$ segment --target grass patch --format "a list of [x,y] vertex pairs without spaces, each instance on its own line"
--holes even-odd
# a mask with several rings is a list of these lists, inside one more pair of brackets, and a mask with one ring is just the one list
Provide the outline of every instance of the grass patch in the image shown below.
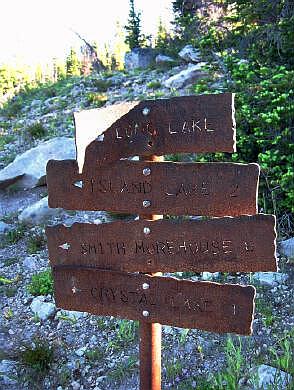
[[28,238],[27,246],[27,250],[29,254],[34,254],[38,252],[44,248],[46,241],[46,240],[43,234],[39,232],[35,232],[33,235]]
[[111,381],[120,382],[125,378],[129,376],[134,373],[137,369],[137,358],[133,356],[131,356],[122,362],[118,363],[112,371],[110,371],[108,375],[111,380]]
[[116,334],[109,343],[107,349],[110,350],[117,351],[123,348],[124,348],[130,344],[136,339],[138,331],[138,325],[139,327],[138,321],[124,320],[118,320],[118,325],[116,330]]
[[35,296],[42,295],[53,294],[53,279],[51,269],[48,269],[48,270],[41,272],[37,274],[33,275],[30,283],[27,288],[29,293]]
[[183,364],[181,361],[177,360],[173,362],[166,362],[165,366],[166,372],[166,376],[169,381],[174,381],[181,373],[183,368]]
[[238,343],[234,343],[231,337],[227,337],[227,342],[225,347],[226,361],[226,366],[224,370],[218,373],[214,376],[212,381],[214,388],[221,390],[234,390],[239,388],[239,382],[242,377],[242,369],[244,365],[245,361],[242,352],[242,348],[241,339],[242,338],[238,337]]
[[285,371],[293,376],[294,374],[294,329],[286,332],[284,335],[274,346],[269,348],[269,350],[271,357],[271,364],[276,367],[284,371]]
[[108,99],[108,97],[106,95],[98,93],[88,93],[87,95],[87,99],[85,103],[86,106],[88,106],[92,105],[97,108],[103,107],[107,101]]
[[0,134],[0,151],[3,151],[5,146],[6,145],[15,140],[15,137],[12,135],[5,134],[3,135]]
[[41,122],[37,121],[38,122],[33,123],[26,128],[26,132],[31,138],[35,139],[39,139],[45,137],[47,133],[47,131],[43,124]]
[[3,242],[1,243],[0,247],[4,247],[8,245],[12,245],[15,244],[21,239],[25,236],[26,228],[24,224],[18,224],[15,228],[9,231],[5,234],[3,238]]
[[88,361],[92,364],[94,364],[101,361],[104,357],[106,352],[99,348],[95,348],[90,350],[85,351],[85,356]]
[[8,267],[15,264],[19,261],[17,257],[14,257],[10,258],[4,259],[4,266],[7,267]]
[[147,88],[155,90],[156,89],[162,88],[161,87],[161,82],[157,81],[152,81],[148,83],[147,84]]
[[39,340],[34,343],[34,346],[26,346],[24,350],[20,354],[19,359],[22,364],[27,368],[31,370],[38,375],[45,375],[48,371],[53,361],[54,355],[53,349],[48,343],[44,341]]

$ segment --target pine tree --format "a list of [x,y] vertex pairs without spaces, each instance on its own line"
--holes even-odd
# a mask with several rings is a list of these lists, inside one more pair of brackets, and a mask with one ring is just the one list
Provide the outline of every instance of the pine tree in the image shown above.
[[73,76],[80,75],[80,62],[77,56],[77,54],[73,47],[72,49],[71,47],[70,52],[66,59],[66,74],[69,76]]
[[125,41],[125,43],[129,45],[130,50],[137,48],[141,46],[141,38],[142,40],[141,28],[140,23],[141,25],[141,16],[140,12],[136,13],[134,4],[134,0],[129,0],[130,9],[129,14],[128,24],[124,27],[127,33]]
[[167,44],[170,37],[166,28],[163,24],[162,20],[160,17],[159,20],[157,31],[157,34],[155,40],[155,47],[162,50],[166,49]]

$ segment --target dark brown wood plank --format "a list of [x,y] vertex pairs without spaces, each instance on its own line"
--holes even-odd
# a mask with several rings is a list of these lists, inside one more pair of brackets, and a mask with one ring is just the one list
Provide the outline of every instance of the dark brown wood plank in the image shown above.
[[210,220],[174,222],[169,220],[151,221],[115,222],[97,225],[91,224],[75,223],[71,228],[60,225],[46,228],[48,242],[49,256],[51,265],[67,265],[88,266],[112,270],[132,272],[167,272],[188,271],[201,272],[205,271],[214,272],[242,272],[277,271],[275,248],[276,250],[275,216],[261,214],[254,216],[245,216],[233,218],[214,218]]
[[105,210],[126,213],[147,214],[201,215],[212,216],[235,216],[245,214],[257,214],[257,189],[259,174],[259,166],[255,164],[213,163],[182,163],[131,161],[125,160],[99,167],[92,165],[85,175],[79,175],[76,160],[70,160],[60,161],[50,160],[47,166],[47,179],[50,207],[59,207],[70,210]]
[[189,328],[196,328],[214,332],[222,333],[226,332],[244,334],[251,334],[254,307],[253,302],[255,294],[255,288],[251,286],[232,285],[228,284],[224,285],[207,282],[195,282],[184,280],[178,280],[174,278],[150,276],[139,274],[130,274],[111,271],[74,267],[53,267],[56,306],[69,310],[85,311],[97,315],[109,315],[136,320],[159,323],[173,326]]
[[[134,102],[106,107],[98,111],[96,127],[91,126],[87,113],[78,113],[76,120],[78,125],[76,131],[76,141],[80,171],[87,172],[90,166],[116,161],[123,157],[171,154],[169,153],[192,152],[204,153],[211,152],[235,152],[235,139],[234,95],[230,93],[223,94],[211,94],[195,96],[185,96],[166,99],[150,100],[139,102]],[[118,120],[118,114],[121,109],[121,116]],[[101,135],[99,141],[94,139]],[[90,121],[94,122],[95,115]],[[110,127],[105,131],[106,126]]]

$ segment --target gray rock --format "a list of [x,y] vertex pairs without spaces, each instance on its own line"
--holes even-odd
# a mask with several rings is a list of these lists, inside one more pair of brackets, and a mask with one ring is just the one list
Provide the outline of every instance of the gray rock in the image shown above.
[[155,59],[156,64],[161,65],[171,64],[175,62],[175,60],[171,57],[170,57],[162,54],[158,54]]
[[8,224],[2,221],[0,221],[0,234],[3,234],[7,232],[12,228],[11,225]]
[[195,82],[197,80],[209,76],[209,74],[208,73],[201,70],[202,68],[206,63],[200,63],[196,65],[190,65],[188,68],[183,70],[179,73],[171,77],[164,82],[165,87],[170,89],[172,88],[179,89],[184,87]]
[[279,248],[281,254],[282,254],[290,259],[294,259],[294,237],[292,237],[288,239],[281,242],[280,241]]
[[48,221],[49,219],[61,214],[63,212],[61,208],[52,209],[54,208],[49,208],[48,203],[48,197],[45,197],[40,200],[24,209],[18,217],[19,221],[25,224],[34,225],[42,224]]
[[145,69],[147,68],[154,62],[156,53],[155,53],[153,49],[149,48],[135,48],[130,52],[126,53],[124,61],[125,67],[128,70],[136,69],[138,68]]
[[0,362],[0,385],[2,384],[8,386],[15,385],[17,384],[17,380],[15,379],[17,375],[17,371],[16,370],[17,366],[17,362],[12,360],[5,360],[5,359]]
[[77,311],[61,310],[56,315],[56,319],[59,319],[61,317],[67,317],[72,320],[77,320],[83,317],[85,313],[83,312]]
[[44,298],[43,296],[39,296],[35,298],[34,298],[30,306],[30,307],[34,314],[38,316],[40,319],[44,321],[53,316],[55,312],[56,308],[54,304],[50,302],[44,302]]
[[201,54],[199,50],[195,48],[191,45],[186,45],[178,54],[180,58],[187,62],[197,63],[201,61]]
[[213,273],[207,272],[203,272],[202,275],[202,280],[212,280],[220,276],[220,273],[218,272]]
[[75,351],[75,354],[80,357],[83,356],[87,348],[88,347],[82,347],[78,349]]
[[29,256],[25,258],[23,262],[23,266],[27,269],[31,271],[37,270],[39,266],[39,261],[37,257],[33,256]]
[[46,184],[46,166],[48,161],[52,159],[60,160],[67,159],[75,159],[76,155],[75,141],[71,138],[57,137],[45,142],[44,142],[20,155],[15,158],[15,160],[6,167],[0,171],[0,189],[5,188],[12,184],[17,183],[18,188],[32,188],[36,186]]
[[72,390],[79,390],[80,389],[80,385],[77,381],[73,381],[71,382]]
[[258,272],[254,274],[254,279],[264,286],[273,287],[280,284],[284,283],[287,279],[288,275],[282,273],[274,272]]
[[260,365],[257,369],[258,379],[258,383],[259,389],[265,389],[274,385],[275,385],[281,390],[286,389],[287,384],[289,384],[291,380],[291,375],[283,371],[267,365]]

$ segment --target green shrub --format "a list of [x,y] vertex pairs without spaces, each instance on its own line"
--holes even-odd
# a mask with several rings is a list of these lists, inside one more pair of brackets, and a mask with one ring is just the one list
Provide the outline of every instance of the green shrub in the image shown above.
[[148,83],[147,86],[149,88],[155,90],[153,89],[157,89],[161,88],[161,83],[158,81],[152,81]]
[[35,122],[27,127],[26,130],[27,134],[31,137],[35,139],[37,139],[41,138],[45,136],[47,132],[45,127],[44,126],[41,122]]
[[3,114],[7,116],[8,118],[12,118],[17,117],[17,115],[21,112],[23,105],[23,101],[21,97],[19,96],[17,97],[15,97],[11,100],[6,103],[3,108]]
[[[231,81],[224,86],[224,90],[236,93],[237,153],[231,155],[220,153],[198,157],[199,161],[213,161],[211,160],[242,162],[256,162],[260,164],[261,168],[259,206],[266,212],[274,212],[278,217],[293,210],[294,199],[293,178],[292,169],[294,162],[294,149],[291,140],[291,131],[294,125],[294,71],[289,71],[283,66],[262,66],[255,62],[240,61],[238,57],[226,55],[222,58],[231,76]],[[201,92],[212,92],[208,84],[201,83]],[[195,87],[195,92],[199,94],[199,83]]]
[[95,79],[92,81],[93,87],[94,85],[95,89],[96,87],[98,92],[106,92],[108,89],[112,84],[111,80]]
[[42,295],[53,294],[53,279],[51,269],[47,270],[39,273],[32,276],[30,284],[28,286],[28,292],[35,296]]
[[109,98],[105,95],[103,95],[95,93],[90,93],[87,95],[87,99],[85,103],[86,106],[92,105],[97,108],[104,106],[108,99]]
[[20,354],[20,360],[23,365],[39,374],[45,374],[48,370],[53,361],[54,354],[53,349],[47,342],[43,341],[37,341],[34,346],[27,346]]

